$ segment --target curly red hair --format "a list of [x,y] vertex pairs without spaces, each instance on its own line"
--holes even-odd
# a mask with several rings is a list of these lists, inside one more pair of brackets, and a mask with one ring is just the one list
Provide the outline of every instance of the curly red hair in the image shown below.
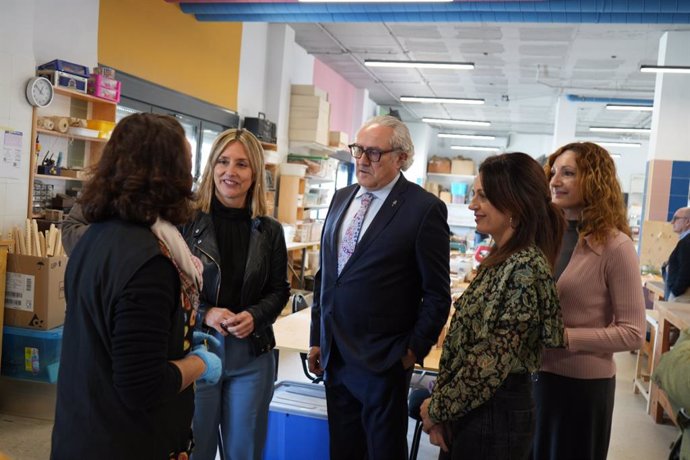
[[576,154],[576,162],[578,170],[578,181],[584,204],[580,221],[579,230],[580,237],[592,236],[596,243],[605,243],[614,228],[631,237],[631,231],[627,221],[626,209],[620,184],[617,178],[615,165],[608,151],[597,144],[590,142],[577,142],[564,145],[550,155],[544,168],[548,179],[553,178],[552,168],[555,161],[560,155],[569,150]]

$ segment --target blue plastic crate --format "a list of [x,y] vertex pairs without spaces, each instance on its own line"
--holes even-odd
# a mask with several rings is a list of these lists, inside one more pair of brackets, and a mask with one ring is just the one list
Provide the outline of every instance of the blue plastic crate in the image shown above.
[[7,377],[25,379],[50,383],[55,383],[57,379],[62,344],[63,326],[45,331],[5,326],[3,330],[3,339],[1,373]]
[[325,459],[329,458],[329,439],[325,391],[325,387],[319,384],[284,381],[277,383],[270,407],[267,437],[264,454],[264,460],[288,460]]
[[82,65],[73,63],[58,59],[57,59],[41,65],[37,67],[37,70],[54,70],[64,72],[83,77],[88,78],[90,74],[89,67]]

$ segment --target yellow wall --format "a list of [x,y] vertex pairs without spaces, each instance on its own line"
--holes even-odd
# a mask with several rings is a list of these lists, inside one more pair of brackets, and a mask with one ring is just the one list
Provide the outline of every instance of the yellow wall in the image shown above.
[[229,23],[199,22],[191,15],[182,13],[176,3],[168,3],[163,0],[100,0],[98,51],[98,59],[100,63],[157,84],[231,110],[237,110],[237,98],[242,28],[242,23]]

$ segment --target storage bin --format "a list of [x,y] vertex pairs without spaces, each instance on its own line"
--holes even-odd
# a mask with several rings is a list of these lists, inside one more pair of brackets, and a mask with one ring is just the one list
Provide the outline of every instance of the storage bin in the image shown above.
[[50,80],[53,86],[66,88],[75,91],[83,93],[87,93],[87,85],[88,79],[84,77],[75,75],[68,73],[55,70],[38,70],[37,75],[45,77]]
[[65,61],[63,60],[57,59],[38,66],[36,70],[54,70],[71,74],[86,78],[88,78],[89,74],[89,68],[86,66]]
[[104,99],[116,102],[120,102],[121,86],[121,82],[109,78],[98,74],[93,74],[88,80],[88,94]]
[[63,330],[62,326],[53,329],[42,331],[15,327],[4,326],[1,373],[7,377],[25,379],[50,383],[55,383],[57,379],[62,342]]
[[267,437],[263,460],[284,460],[325,459],[329,458],[329,439],[325,393],[325,387],[319,384],[284,381],[277,384],[274,391],[274,395],[270,406]]

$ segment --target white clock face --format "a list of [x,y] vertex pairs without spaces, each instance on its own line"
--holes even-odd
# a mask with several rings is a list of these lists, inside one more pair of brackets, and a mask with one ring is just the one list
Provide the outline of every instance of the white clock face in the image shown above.
[[49,80],[41,77],[31,79],[27,88],[27,98],[32,105],[44,107],[50,104],[53,98],[53,87]]

